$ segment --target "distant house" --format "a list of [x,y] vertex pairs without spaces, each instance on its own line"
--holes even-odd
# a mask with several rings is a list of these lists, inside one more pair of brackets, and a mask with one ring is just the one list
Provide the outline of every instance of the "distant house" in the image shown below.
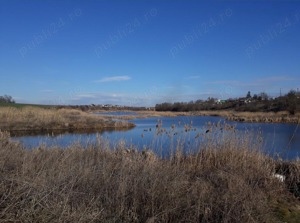
[[247,103],[251,103],[252,102],[252,98],[246,98],[244,102],[247,104]]
[[217,99],[216,102],[218,104],[222,104],[226,103],[226,100]]

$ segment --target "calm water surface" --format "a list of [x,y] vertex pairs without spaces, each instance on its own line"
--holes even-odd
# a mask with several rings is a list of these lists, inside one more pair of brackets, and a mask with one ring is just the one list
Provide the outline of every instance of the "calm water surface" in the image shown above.
[[138,115],[138,113],[130,111],[115,111],[111,112],[109,111],[107,112],[98,112],[94,113],[97,114],[107,116],[129,116],[133,115],[134,116]]
[[[132,144],[141,150],[147,148],[155,148],[160,155],[164,155],[180,141],[186,150],[190,151],[195,149],[195,145],[201,144],[201,137],[196,137],[202,134],[204,135],[207,129],[207,123],[222,123],[226,120],[220,117],[186,116],[177,116],[179,117],[141,118],[130,121],[136,124],[135,128],[125,131],[107,131],[95,133],[68,133],[55,136],[49,135],[14,137],[14,140],[20,141],[28,148],[32,148],[37,147],[42,144],[49,146],[57,145],[66,147],[74,143],[95,143],[99,137],[106,139],[114,146],[121,140],[125,140],[127,144]],[[253,133],[262,135],[263,139],[263,149],[269,154],[281,153],[284,159],[294,159],[300,155],[300,127],[295,124],[255,123],[240,123],[225,121],[242,132],[249,131]],[[161,134],[156,134],[157,124],[161,125],[161,129],[165,129],[165,132]],[[190,131],[185,131],[185,125],[190,127]],[[117,115],[115,114],[107,113],[107,115]],[[123,112],[118,115],[124,115]]]

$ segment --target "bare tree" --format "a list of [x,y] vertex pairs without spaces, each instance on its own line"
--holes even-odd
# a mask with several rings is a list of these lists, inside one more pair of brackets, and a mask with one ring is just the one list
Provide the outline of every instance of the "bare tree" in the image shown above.
[[3,95],[5,96],[0,96],[0,103],[15,103],[15,101],[12,97],[8,95]]

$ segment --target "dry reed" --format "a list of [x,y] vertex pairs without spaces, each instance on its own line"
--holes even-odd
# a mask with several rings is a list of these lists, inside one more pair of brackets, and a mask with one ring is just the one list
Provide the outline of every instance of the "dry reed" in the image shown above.
[[129,149],[122,140],[112,148],[107,141],[99,138],[97,143],[84,146],[75,144],[66,149],[42,147],[30,150],[23,149],[21,144],[12,142],[7,133],[0,132],[0,217],[2,222],[156,222],[280,222],[287,219],[285,214],[280,212],[289,206],[289,210],[294,210],[290,202],[286,203],[278,200],[288,201],[293,196],[288,193],[283,183],[272,177],[275,170],[276,162],[258,150],[259,143],[254,142],[250,135],[237,134],[229,128],[223,133],[219,132],[220,127],[210,126],[211,131],[205,135],[201,148],[198,152],[184,155],[182,148],[176,147],[175,153],[167,159],[163,159],[155,155],[150,151],[138,152],[133,148]]
[[166,117],[183,116],[218,116],[225,117],[228,121],[249,122],[273,123],[299,123],[300,119],[300,113],[296,113],[295,115],[291,115],[287,112],[276,112],[278,113],[272,112],[240,112],[229,110],[222,110],[218,111],[206,111],[184,112],[164,112],[150,111],[138,112],[144,117],[157,117],[162,116]]
[[111,119],[102,117],[77,110],[73,109],[46,109],[34,107],[15,108],[11,107],[2,107],[0,110],[0,129],[5,130],[11,131],[30,130],[61,130],[65,129],[69,130],[84,129],[98,129],[110,127],[111,128],[124,128],[133,127],[134,125],[130,123],[124,121],[120,122],[112,121]]

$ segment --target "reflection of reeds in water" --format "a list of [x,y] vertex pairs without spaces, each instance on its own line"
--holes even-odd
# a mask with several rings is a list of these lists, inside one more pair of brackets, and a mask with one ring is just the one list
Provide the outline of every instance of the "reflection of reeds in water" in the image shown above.
[[[96,141],[85,146],[76,143],[66,149],[41,147],[30,150],[24,150],[20,144],[11,142],[9,136],[5,133],[0,132],[0,220],[6,222],[187,222],[290,222],[291,217],[299,216],[298,201],[291,195],[282,182],[273,177],[275,172],[282,174],[289,171],[289,183],[293,182],[293,194],[298,188],[297,184],[300,178],[299,163],[295,162],[290,168],[288,163],[278,165],[278,162],[263,154],[259,150],[259,140],[246,134],[241,134],[231,126],[219,124],[208,124],[205,129],[194,132],[202,135],[199,150],[184,154],[180,143],[175,145],[176,150],[167,158],[163,159],[151,152],[150,147],[139,153],[134,146],[129,147],[125,141],[121,141],[113,145],[99,136]],[[169,132],[176,131],[177,127],[170,127]]]

